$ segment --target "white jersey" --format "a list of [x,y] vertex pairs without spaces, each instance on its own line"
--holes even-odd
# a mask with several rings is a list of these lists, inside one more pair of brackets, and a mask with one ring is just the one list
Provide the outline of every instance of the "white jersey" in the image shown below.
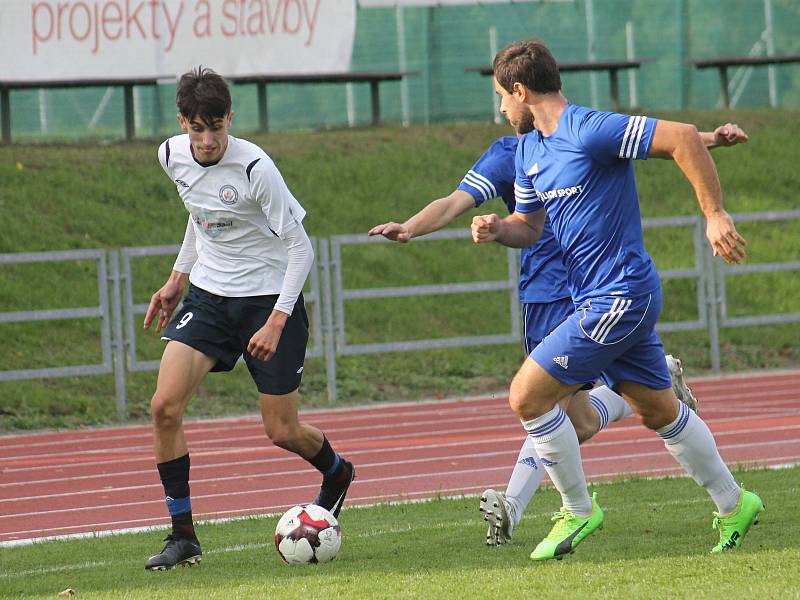
[[184,134],[169,138],[159,147],[158,156],[163,169],[174,182],[190,216],[185,244],[195,237],[196,259],[193,252],[181,252],[174,270],[189,273],[192,284],[214,294],[227,297],[237,297],[279,294],[282,290],[288,259],[285,237],[296,227],[302,227],[305,211],[289,190],[274,163],[261,148],[245,140],[229,136],[225,153],[218,163],[205,167],[195,161],[190,148],[189,136]]

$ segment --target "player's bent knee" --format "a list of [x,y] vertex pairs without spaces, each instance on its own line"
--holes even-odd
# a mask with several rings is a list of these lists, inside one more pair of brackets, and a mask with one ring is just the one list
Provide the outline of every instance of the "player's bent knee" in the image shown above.
[[573,426],[574,426],[579,443],[581,444],[587,441],[593,437],[597,432],[597,428],[592,428],[582,425],[575,425],[573,421]]
[[509,405],[518,418],[525,421],[538,417],[552,409],[555,404],[555,400],[551,403],[527,393],[521,393],[514,390],[513,385],[509,395]]
[[281,448],[292,451],[297,447],[301,432],[299,427],[284,423],[265,425],[265,433],[275,445]]
[[522,395],[511,392],[509,394],[509,404],[513,412],[519,417],[522,411],[523,413],[527,405],[525,398]]
[[639,407],[639,413],[643,425],[649,429],[656,430],[666,426],[674,420],[675,416],[672,415],[670,411],[660,407]]
[[175,429],[179,427],[182,421],[182,416],[181,404],[164,397],[157,394],[151,399],[151,412],[153,424],[155,428],[164,430]]

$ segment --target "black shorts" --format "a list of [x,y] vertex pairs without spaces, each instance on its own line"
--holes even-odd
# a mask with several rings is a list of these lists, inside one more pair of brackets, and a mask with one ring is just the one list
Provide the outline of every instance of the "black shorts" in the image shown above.
[[242,355],[259,392],[264,394],[279,395],[290,393],[300,386],[308,339],[308,319],[302,294],[298,299],[292,313],[286,322],[275,355],[268,361],[257,360],[247,352],[247,346],[253,334],[265,324],[273,309],[279,295],[243,297],[224,297],[215,295],[191,284],[180,311],[176,313],[163,334],[162,339],[179,341],[218,361],[211,370],[215,372],[230,371]]

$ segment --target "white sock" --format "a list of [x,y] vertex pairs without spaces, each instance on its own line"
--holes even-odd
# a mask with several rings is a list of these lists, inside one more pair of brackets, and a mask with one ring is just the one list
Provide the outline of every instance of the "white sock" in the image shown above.
[[552,410],[537,418],[522,423],[533,440],[536,451],[552,482],[561,495],[563,506],[569,511],[580,516],[589,516],[593,509],[584,475],[577,436],[574,427],[560,406],[556,405]]
[[513,514],[515,521],[514,526],[518,525],[526,508],[540,485],[545,473],[543,466],[540,462],[534,446],[534,440],[528,434],[521,448],[507,487],[505,495],[506,499],[514,508]]
[[609,424],[618,421],[633,414],[633,410],[623,397],[604,385],[590,390],[589,395],[590,402],[600,418],[600,425],[598,432],[603,430]]
[[740,489],[731,473],[719,455],[714,438],[704,421],[681,402],[678,418],[668,425],[657,430],[658,435],[664,440],[667,450],[696,482],[707,490],[717,507],[719,514],[726,515],[734,510],[738,502]]

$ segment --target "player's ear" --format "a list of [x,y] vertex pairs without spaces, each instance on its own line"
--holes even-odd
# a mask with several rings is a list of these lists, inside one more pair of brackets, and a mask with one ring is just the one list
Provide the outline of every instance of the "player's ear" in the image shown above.
[[188,124],[184,116],[180,113],[176,114],[176,118],[178,121],[182,130],[188,133]]
[[231,127],[234,115],[234,111],[230,111],[226,117],[226,127],[230,128]]
[[515,81],[512,85],[512,95],[514,95],[516,99],[523,102],[527,99],[529,92],[528,88],[523,85],[523,84]]

